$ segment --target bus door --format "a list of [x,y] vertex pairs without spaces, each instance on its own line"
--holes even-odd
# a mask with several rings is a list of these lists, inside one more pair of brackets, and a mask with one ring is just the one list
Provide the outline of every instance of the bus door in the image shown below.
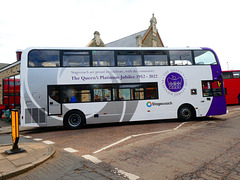
[[62,107],[60,99],[60,86],[59,86],[52,85],[48,86],[48,115],[61,115],[62,113]]

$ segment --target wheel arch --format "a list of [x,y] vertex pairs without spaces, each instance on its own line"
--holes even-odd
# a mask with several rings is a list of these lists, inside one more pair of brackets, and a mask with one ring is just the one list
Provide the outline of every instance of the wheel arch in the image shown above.
[[177,114],[178,119],[180,119],[180,112],[181,108],[185,107],[189,107],[192,111],[193,115],[193,119],[194,117],[195,119],[197,114],[195,113],[197,113],[193,105],[189,103],[183,103],[185,104],[181,104],[178,109]]
[[76,114],[76,112],[81,114],[83,118],[83,125],[86,125],[86,116],[81,110],[77,109],[72,109],[68,111],[67,111],[64,116],[63,119],[63,126],[65,127],[66,126],[65,122],[66,122],[69,115],[75,112]]

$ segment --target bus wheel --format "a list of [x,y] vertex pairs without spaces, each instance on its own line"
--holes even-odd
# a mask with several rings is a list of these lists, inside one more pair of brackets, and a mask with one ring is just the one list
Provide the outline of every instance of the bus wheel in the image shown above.
[[79,111],[73,110],[75,111],[71,111],[66,114],[64,118],[64,127],[66,127],[68,129],[77,129],[81,128],[84,124],[85,120],[85,117],[83,113]]
[[187,121],[191,120],[195,118],[195,111],[193,107],[188,105],[184,105],[180,107],[178,111],[178,118],[182,121]]

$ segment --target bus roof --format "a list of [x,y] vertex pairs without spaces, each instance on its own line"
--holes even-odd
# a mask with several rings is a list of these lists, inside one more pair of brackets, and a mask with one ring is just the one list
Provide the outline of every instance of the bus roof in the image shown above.
[[240,70],[224,70],[226,71],[221,71],[224,72],[240,72]]
[[62,50],[205,50],[211,50],[210,48],[192,47],[182,47],[184,48],[178,47],[31,47],[27,48],[23,51],[30,51],[34,49],[42,49]]

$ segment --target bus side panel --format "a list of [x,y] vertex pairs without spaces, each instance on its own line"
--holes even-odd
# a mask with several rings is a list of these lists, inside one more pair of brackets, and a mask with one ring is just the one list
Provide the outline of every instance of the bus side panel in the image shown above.
[[227,105],[235,104],[239,104],[239,100],[238,100],[240,93],[240,79],[238,78],[239,79],[235,78],[237,79],[224,79],[224,86],[226,89],[226,95],[225,93],[226,101]]
[[46,69],[40,68],[29,68],[25,73],[25,77],[23,83],[22,81],[21,90],[21,96],[22,100],[21,104],[23,104],[22,109],[21,108],[23,119],[21,123],[22,125],[31,127],[32,126],[38,127],[51,126],[55,126],[62,125],[62,119],[61,117],[53,116],[48,116],[47,99],[47,84],[56,84],[57,69],[51,68]]
[[[206,116],[207,112],[208,112],[212,102],[213,97],[204,97],[202,90],[202,82],[207,80],[211,81],[213,79],[212,75],[211,66],[202,66],[176,66],[169,68],[162,68],[159,74],[158,85],[159,95],[159,99],[153,100],[140,101],[136,110],[131,120],[131,121],[152,120],[167,119],[178,118],[178,110],[181,105],[186,104],[191,105],[196,111],[196,116],[199,117]],[[177,73],[182,76],[184,83],[182,90],[175,92],[171,92],[166,85],[166,80],[170,73]],[[200,77],[199,73],[204,72]],[[195,93],[191,93],[194,91]]]
[[114,102],[105,102],[85,103],[79,103],[63,104],[63,115],[64,115],[71,110],[78,110],[85,114],[86,120],[86,124],[108,123],[113,122],[119,122],[121,118],[123,112],[125,111],[124,103],[123,101],[116,101]]

